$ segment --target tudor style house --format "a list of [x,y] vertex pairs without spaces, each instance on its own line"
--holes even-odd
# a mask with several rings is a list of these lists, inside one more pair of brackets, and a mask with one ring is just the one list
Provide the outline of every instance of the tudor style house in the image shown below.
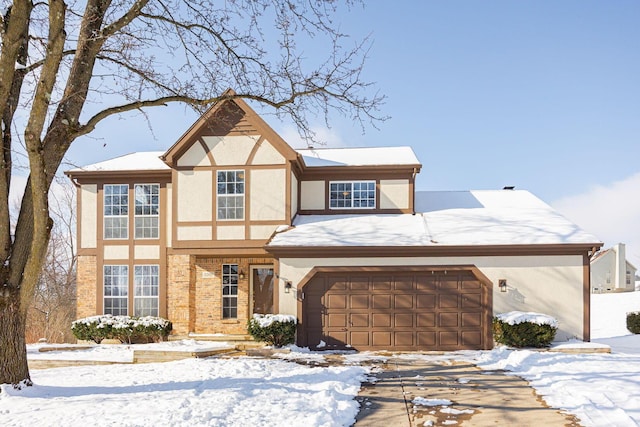
[[227,100],[212,106],[168,151],[136,153],[65,172],[78,185],[78,249],[77,313],[79,317],[99,314],[164,316],[173,322],[173,334],[181,337],[214,334],[246,334],[247,321],[253,313],[293,314],[299,319],[297,345],[319,348],[422,350],[485,349],[492,347],[491,316],[511,310],[542,312],[556,317],[560,324],[557,339],[589,339],[590,256],[603,244],[571,223],[527,191],[514,190],[445,192],[416,192],[413,183],[422,166],[410,147],[319,149],[294,150],[241,99]]

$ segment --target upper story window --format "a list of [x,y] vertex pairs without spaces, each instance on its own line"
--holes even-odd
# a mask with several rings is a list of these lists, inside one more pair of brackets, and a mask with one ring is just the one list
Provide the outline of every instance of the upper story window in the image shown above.
[[157,239],[159,235],[159,184],[137,184],[134,186],[135,202],[135,209],[134,213],[135,219],[135,239]]
[[244,220],[245,172],[242,170],[233,170],[231,171],[217,171],[217,220]]
[[335,182],[330,182],[330,187],[329,196],[331,209],[373,209],[376,205],[376,185],[375,181],[337,181]]
[[124,184],[118,184],[116,185],[104,185],[104,239],[128,239],[128,185]]

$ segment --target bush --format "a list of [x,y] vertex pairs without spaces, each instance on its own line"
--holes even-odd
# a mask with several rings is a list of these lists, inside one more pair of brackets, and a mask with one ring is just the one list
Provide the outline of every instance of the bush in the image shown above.
[[493,326],[494,340],[499,343],[505,345],[519,348],[524,347],[534,347],[539,348],[549,346],[555,337],[557,330],[557,321],[553,318],[544,314],[532,313],[526,313],[514,311],[496,316],[493,320]]
[[627,328],[631,333],[636,334],[640,334],[640,312],[629,312],[628,314],[627,312],[626,322]]
[[146,342],[159,342],[167,337],[172,328],[172,323],[165,319],[151,316],[141,317],[103,315],[101,316],[93,316],[76,320],[72,324],[71,328],[74,335],[78,340],[94,341],[98,344],[105,339],[117,339],[123,343]]
[[248,321],[248,331],[256,341],[263,341],[270,345],[277,347],[295,343],[297,320],[294,316],[289,315],[259,314],[254,314],[252,319]]

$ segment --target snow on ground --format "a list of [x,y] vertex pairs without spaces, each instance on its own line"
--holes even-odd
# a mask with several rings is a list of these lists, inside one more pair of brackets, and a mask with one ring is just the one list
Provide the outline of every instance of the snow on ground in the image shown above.
[[[367,374],[376,370],[371,364],[384,363],[389,357],[367,352],[313,352],[308,349],[291,346],[288,352],[276,353],[279,359],[239,358],[217,359],[194,359],[158,364],[124,364],[31,370],[34,386],[16,390],[6,385],[0,387],[0,418],[2,426],[49,425],[84,426],[89,419],[95,426],[201,425],[226,426],[250,425],[271,426],[347,426],[353,423],[358,410],[355,400],[361,381],[371,381]],[[626,331],[626,312],[640,310],[640,292],[629,293],[592,295],[592,344],[573,342],[556,343],[555,347],[611,347],[611,353],[575,354],[526,350],[512,350],[502,347],[489,351],[454,352],[437,355],[401,354],[394,357],[427,359],[440,363],[450,363],[454,360],[470,361],[487,370],[502,369],[526,379],[549,405],[576,415],[583,426],[640,426],[640,337]],[[84,350],[39,352],[45,345],[29,345],[29,359],[73,359],[130,362],[133,349],[145,346],[103,345]],[[146,346],[158,350],[203,350],[227,344],[188,340]],[[294,362],[322,363],[328,361],[330,354],[343,360],[343,365],[324,367],[302,365]]]

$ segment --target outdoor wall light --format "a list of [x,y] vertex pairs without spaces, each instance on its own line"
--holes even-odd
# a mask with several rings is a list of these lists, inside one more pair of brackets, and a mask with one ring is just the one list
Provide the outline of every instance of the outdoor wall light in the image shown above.
[[507,280],[505,279],[499,279],[499,283],[500,291],[503,292],[507,292],[508,288],[507,284]]
[[292,283],[290,281],[286,281],[285,284],[284,289],[285,293],[290,293],[292,287]]
[[239,277],[242,281],[245,277],[245,274],[243,270],[241,270],[239,274]]

